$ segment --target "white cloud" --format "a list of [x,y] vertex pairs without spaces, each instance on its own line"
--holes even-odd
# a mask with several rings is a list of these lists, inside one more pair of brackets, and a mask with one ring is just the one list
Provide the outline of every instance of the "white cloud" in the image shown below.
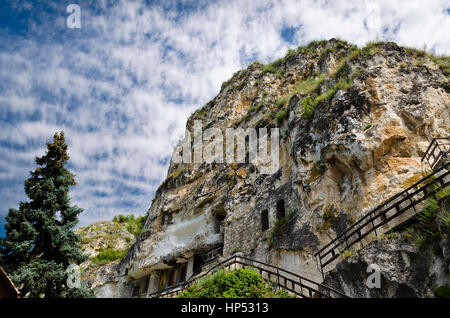
[[[68,139],[71,166],[79,185],[72,190],[73,202],[87,210],[81,217],[82,224],[121,213],[145,214],[155,190],[167,172],[167,157],[171,155],[175,135],[183,132],[187,116],[219,92],[221,83],[255,58],[266,63],[286,53],[287,49],[313,40],[339,37],[359,45],[378,39],[395,40],[405,45],[421,47],[425,44],[439,54],[450,54],[448,1],[298,1],[284,0],[280,1],[223,1],[201,5],[201,10],[182,13],[168,10],[174,5],[147,6],[144,1],[122,1],[113,6],[106,1],[95,2],[101,14],[96,13],[81,2],[82,29],[74,32],[57,29],[65,26],[64,19],[57,17],[32,25],[33,36],[4,40],[6,45],[13,44],[20,49],[13,51],[4,48],[0,52],[0,118],[2,129],[0,135],[1,175],[0,194],[7,207],[17,206],[17,199],[23,199],[22,182],[33,165],[33,156],[42,155],[45,144],[55,131],[64,130]],[[284,27],[296,28],[295,43],[287,43],[280,35]],[[60,2],[52,2],[51,7],[58,12],[66,12]],[[30,10],[30,2],[19,10]],[[5,185],[14,180],[13,190]],[[7,213],[4,207],[0,215]]]

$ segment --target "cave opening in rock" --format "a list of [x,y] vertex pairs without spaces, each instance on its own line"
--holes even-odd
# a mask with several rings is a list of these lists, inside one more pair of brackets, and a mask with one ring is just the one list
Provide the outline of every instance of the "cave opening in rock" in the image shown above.
[[285,212],[285,205],[284,200],[280,200],[278,201],[276,206],[277,210],[277,218],[279,219],[284,218],[286,213]]
[[142,284],[143,284],[141,293],[144,294],[146,294],[148,290],[150,281],[150,275],[147,277],[145,277]]
[[167,280],[167,284],[166,288],[172,287],[174,285],[176,274],[176,270],[174,269],[170,269],[168,275]]
[[261,216],[261,227],[262,231],[266,231],[269,227],[269,221],[268,210],[263,210]]
[[214,232],[217,234],[222,233],[224,226],[223,228],[224,221],[226,217],[227,213],[222,203],[220,205],[215,207],[213,211],[212,210],[213,216]]
[[194,254],[193,269],[193,274],[195,275],[201,272],[201,270],[203,263],[203,259],[202,255],[196,254],[195,256]]
[[225,217],[225,215],[223,214],[215,214],[214,217],[214,230],[216,234],[217,234],[221,233],[222,227],[223,229],[223,224]]
[[179,270],[179,274],[177,284],[179,284],[185,282],[187,273],[187,264],[181,264]]
[[166,271],[162,271],[164,272],[161,272],[159,284],[158,291],[163,291],[165,289],[166,281]]
[[162,226],[167,225],[173,224],[172,223],[172,214],[163,214],[162,218],[161,223]]
[[141,287],[140,285],[140,281],[136,281],[132,283],[132,288],[131,297],[137,297],[139,295],[140,287]]

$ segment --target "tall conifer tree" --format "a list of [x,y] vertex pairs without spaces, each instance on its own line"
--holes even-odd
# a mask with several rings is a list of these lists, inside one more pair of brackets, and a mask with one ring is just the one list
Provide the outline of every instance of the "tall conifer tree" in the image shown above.
[[80,208],[71,204],[68,195],[70,186],[76,185],[74,175],[64,167],[69,159],[63,131],[54,135],[52,143],[47,143],[47,151],[44,156],[36,158],[37,167],[34,171],[30,171],[30,178],[25,181],[25,191],[30,200],[26,202],[20,202],[19,209],[10,209],[6,219],[6,238],[0,240],[0,256],[4,267],[20,290],[23,297],[89,297],[93,295],[91,290],[83,288],[69,288],[66,283],[68,276],[66,269],[71,264],[78,264],[85,260],[85,256],[81,252],[81,238],[72,231],[78,222],[78,215],[84,211]]

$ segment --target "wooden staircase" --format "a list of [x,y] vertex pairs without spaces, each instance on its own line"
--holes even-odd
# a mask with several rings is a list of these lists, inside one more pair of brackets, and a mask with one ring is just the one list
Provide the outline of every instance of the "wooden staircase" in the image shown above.
[[391,197],[370,211],[344,231],[344,232],[320,249],[315,255],[317,259],[323,277],[326,267],[333,268],[341,253],[355,246],[360,249],[369,243],[381,233],[385,233],[390,230],[395,226],[402,224],[416,217],[426,206],[426,200],[429,198],[434,198],[440,201],[446,198],[437,198],[436,195],[439,190],[447,188],[450,183],[450,163],[448,159],[449,155],[450,137],[443,138],[434,138],[430,144],[422,159],[422,163],[427,163],[431,171],[428,175],[424,173],[424,177],[413,185]]
[[261,276],[276,286],[300,297],[311,298],[347,298],[349,297],[339,291],[301,276],[297,274],[275,266],[245,257],[241,255],[236,254],[210,268],[207,272],[192,277],[187,281],[174,287],[166,289],[162,291],[150,294],[148,297],[155,298],[171,298],[177,296],[198,280],[206,276],[210,275],[219,270],[235,270],[239,268],[250,268],[258,271]]

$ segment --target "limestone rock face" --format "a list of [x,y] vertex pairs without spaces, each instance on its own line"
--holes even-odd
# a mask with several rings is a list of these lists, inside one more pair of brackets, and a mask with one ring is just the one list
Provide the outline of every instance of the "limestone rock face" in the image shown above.
[[[432,138],[448,135],[450,124],[450,86],[447,75],[432,58],[390,43],[379,43],[360,49],[341,41],[331,39],[289,53],[284,59],[265,66],[255,62],[223,84],[219,94],[187,120],[186,131],[193,131],[194,120],[201,120],[203,129],[217,128],[224,132],[226,128],[280,128],[279,167],[274,174],[262,174],[259,163],[176,163],[171,161],[167,179],[161,184],[151,205],[144,230],[116,270],[123,284],[192,257],[196,253],[223,242],[224,257],[238,251],[253,258],[285,268],[317,281],[322,281],[313,253],[370,209],[413,182],[422,171],[421,159]],[[268,230],[262,230],[262,211],[268,211]],[[284,222],[275,223],[280,214],[285,215]]]
[[[334,270],[327,274],[324,283],[345,292],[348,296],[361,298],[368,297],[401,298],[434,297],[436,288],[449,285],[450,261],[450,241],[447,233],[443,239],[436,241],[430,240],[425,245],[417,247],[398,233],[394,235],[372,242],[358,253],[338,264]],[[375,285],[375,276],[369,277],[374,273],[373,269],[367,269],[372,264],[376,264],[380,273],[379,286]],[[366,287],[368,278],[371,289]]]
[[82,240],[82,248],[83,254],[88,255],[88,259],[79,266],[81,273],[81,280],[86,283],[86,287],[94,289],[96,296],[101,298],[114,296],[116,292],[117,282],[119,281],[117,269],[120,259],[113,261],[109,263],[100,265],[93,262],[93,259],[103,250],[110,248],[116,250],[125,251],[129,249],[136,239],[134,235],[127,230],[126,223],[119,223],[111,221],[100,221],[87,226],[76,229],[75,232],[81,236]]

